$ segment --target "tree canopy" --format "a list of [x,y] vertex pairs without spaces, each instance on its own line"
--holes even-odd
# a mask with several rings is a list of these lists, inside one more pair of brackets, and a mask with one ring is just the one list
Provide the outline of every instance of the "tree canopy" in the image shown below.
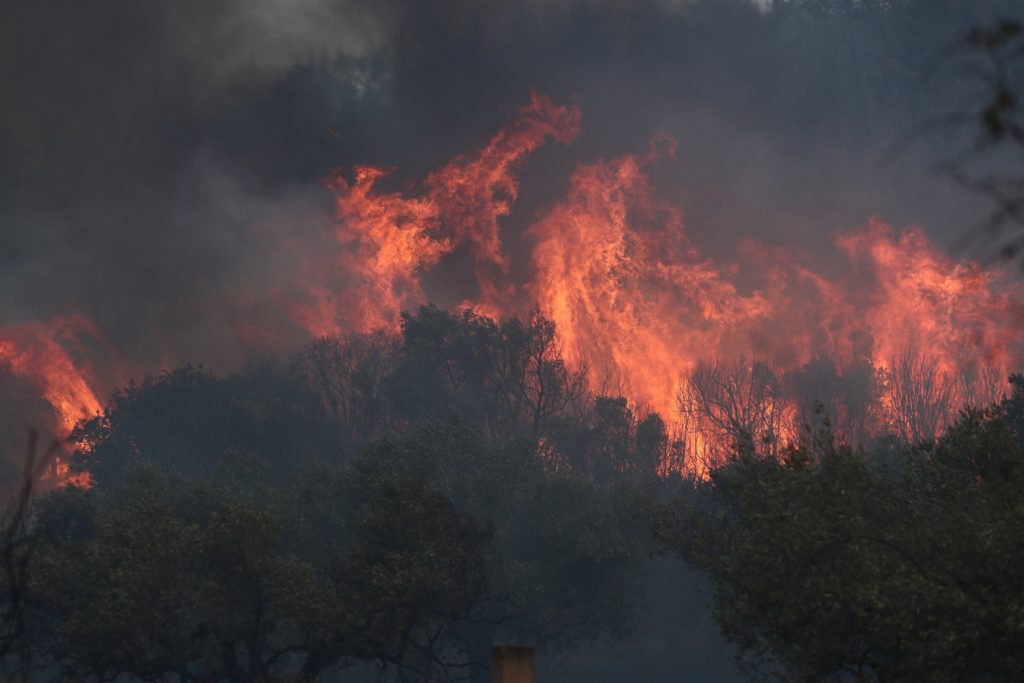
[[1024,673],[1024,608],[1020,588],[1024,579],[1016,550],[1024,533],[1024,454],[1019,428],[1020,378],[1015,378],[1015,393],[999,405],[983,410],[968,410],[936,443],[907,451],[900,457],[874,458],[837,443],[827,430],[773,459],[747,450],[712,475],[703,504],[683,507],[671,543],[710,573],[715,587],[714,610],[724,633],[740,646],[747,669],[787,680],[1015,680]]

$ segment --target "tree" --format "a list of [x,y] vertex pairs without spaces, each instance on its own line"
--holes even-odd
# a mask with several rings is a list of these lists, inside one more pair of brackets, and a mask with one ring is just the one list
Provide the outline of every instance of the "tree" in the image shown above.
[[315,565],[326,594],[320,625],[313,632],[301,673],[307,679],[350,660],[371,661],[394,668],[403,680],[461,680],[486,663],[469,659],[457,636],[458,625],[474,623],[492,604],[492,528],[463,514],[429,482],[412,477],[408,473],[365,458],[342,470],[321,465],[302,477],[291,501],[297,517],[293,545]]
[[394,369],[399,357],[400,339],[383,331],[371,334],[353,335],[344,339],[326,337],[313,341],[292,357],[292,362],[302,380],[312,388],[329,414],[337,416],[349,434],[361,444],[375,435],[388,423],[389,407],[384,385],[386,379]]
[[0,561],[2,568],[0,575],[0,673],[13,680],[18,679],[26,683],[32,679],[34,669],[33,626],[31,622],[29,584],[36,547],[33,518],[35,511],[34,502],[38,481],[50,465],[60,447],[55,441],[41,456],[38,451],[38,434],[30,430],[20,485],[12,497],[4,502],[0,541]]
[[[92,471],[97,487],[88,492],[54,494],[47,502],[47,583],[40,583],[35,610],[50,631],[45,653],[67,673],[112,677],[118,670],[150,678],[170,673],[187,680],[261,680],[287,672],[309,679],[350,662],[374,662],[407,679],[438,680],[482,673],[495,634],[508,631],[557,649],[628,632],[641,599],[646,504],[634,482],[652,485],[669,449],[666,424],[656,415],[637,415],[624,399],[585,397],[583,372],[568,368],[553,324],[538,315],[499,323],[471,312],[455,315],[430,307],[404,317],[402,338],[374,335],[316,341],[284,363],[266,358],[222,380],[189,365],[117,392],[104,414],[79,426],[77,466]],[[147,626],[126,613],[129,604],[168,615]],[[188,584],[210,588],[194,597],[180,592]],[[90,627],[89,610],[107,617]],[[123,570],[108,571],[120,556]]]
[[943,372],[936,358],[908,351],[896,359],[887,375],[886,397],[888,398],[890,427],[898,437],[911,444],[934,440],[953,417],[957,408],[954,403],[958,397],[955,391],[954,379]]
[[783,380],[787,395],[793,398],[797,409],[796,424],[814,430],[824,429],[826,423],[839,440],[855,446],[868,445],[872,435],[880,432],[879,423],[884,417],[879,401],[884,379],[868,360],[864,359],[841,367],[828,358],[813,358],[810,362],[788,373]]
[[392,403],[405,419],[443,417],[453,412],[484,427],[490,434],[503,437],[518,436],[538,437],[543,434],[551,419],[569,408],[584,395],[585,369],[570,369],[565,359],[553,323],[534,313],[525,320],[515,318],[499,323],[468,310],[456,315],[431,307],[421,307],[416,315],[402,314],[403,356],[390,382]]
[[571,648],[582,642],[628,633],[637,607],[641,602],[642,575],[648,544],[644,522],[647,506],[639,491],[609,484],[598,485],[549,469],[528,440],[490,441],[478,430],[457,420],[423,424],[402,437],[378,442],[356,465],[361,477],[419,481],[451,501],[458,513],[493,528],[494,569],[489,581],[489,601],[472,622],[464,621],[452,632],[461,634],[461,646],[472,663],[486,660],[495,635],[501,634],[555,649]]
[[943,165],[941,170],[963,187],[988,199],[993,208],[978,230],[967,237],[974,242],[981,238],[995,243],[995,251],[1004,259],[1018,259],[1024,243],[1024,175],[1021,171],[1021,155],[1024,150],[1024,110],[1020,100],[1024,87],[1024,23],[1008,14],[1001,19],[973,28],[962,39],[960,55],[964,67],[981,85],[981,92],[974,95],[977,106],[951,114],[951,122],[958,125],[968,123],[975,133],[973,145]]
[[713,505],[687,507],[671,540],[676,548],[710,572],[715,587],[714,610],[724,633],[740,647],[748,669],[784,680],[1015,680],[1024,674],[1024,601],[1024,573],[1015,555],[1024,526],[1024,453],[1002,405],[985,411],[968,411],[934,444],[881,466],[823,433],[776,459],[759,458],[747,451],[714,473],[706,488]]
[[132,462],[147,460],[188,475],[199,474],[215,466],[225,454],[233,451],[256,455],[273,466],[282,477],[289,477],[303,462],[319,457],[335,456],[351,447],[352,441],[337,416],[328,413],[309,385],[287,367],[272,359],[250,363],[239,373],[220,379],[201,368],[187,365],[116,391],[103,413],[77,426],[70,440],[79,447],[72,464],[77,471],[88,471],[99,487],[116,484]]
[[656,412],[640,416],[624,397],[595,396],[583,411],[554,419],[545,435],[544,446],[546,459],[565,474],[599,484],[649,482],[655,479],[668,465],[673,452],[666,424]]
[[[54,492],[43,501],[39,522],[40,539],[31,589],[31,608],[43,631],[38,651],[67,678],[85,676],[103,681],[127,674],[141,680],[265,682],[287,675],[312,680],[326,670],[359,661],[392,665],[406,678],[447,681],[464,662],[447,662],[444,637],[453,623],[472,614],[488,581],[490,530],[456,513],[448,500],[413,480],[349,477],[335,465],[316,474],[324,481],[345,484],[327,492],[342,495],[305,508],[295,506],[310,491],[308,479],[278,485],[266,464],[237,454],[202,476],[186,478],[145,463],[131,465],[122,483],[100,490],[67,489]],[[338,500],[330,514],[315,514]]]
[[138,464],[131,467],[123,484],[106,491],[59,490],[46,500],[40,519],[42,539],[33,589],[34,608],[48,626],[42,650],[67,677],[87,676],[110,681],[125,673],[142,680],[161,680],[173,674],[181,681],[268,681],[285,656],[301,649],[320,595],[309,563],[277,552],[283,530],[278,495],[249,475],[248,466],[232,465],[216,475],[192,482],[149,465]]
[[767,364],[758,361],[749,364],[743,357],[731,363],[716,361],[701,361],[689,373],[679,395],[679,411],[689,418],[690,429],[709,447],[705,469],[713,467],[727,459],[729,452],[738,444],[773,457],[784,447],[785,431],[792,426],[792,416],[788,415],[786,402],[778,376]]

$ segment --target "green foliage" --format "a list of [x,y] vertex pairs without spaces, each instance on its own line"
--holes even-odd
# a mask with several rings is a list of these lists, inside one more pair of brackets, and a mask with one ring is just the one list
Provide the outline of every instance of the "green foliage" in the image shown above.
[[[84,675],[107,681],[123,672],[147,681],[175,673],[183,680],[266,681],[289,672],[311,678],[352,658],[389,663],[429,673],[436,660],[433,639],[452,622],[470,615],[488,579],[486,546],[491,532],[458,515],[447,500],[415,482],[377,481],[346,497],[333,514],[312,519],[292,507],[302,492],[272,484],[266,467],[248,457],[223,462],[208,475],[189,479],[143,463],[132,467],[122,485],[103,491],[59,490],[44,500],[38,521],[42,536],[32,576],[33,612],[44,634],[38,647],[69,678]],[[303,534],[320,538],[323,547],[307,549],[293,540]],[[353,531],[332,537],[322,523]]]
[[644,551],[649,549],[644,524],[645,503],[634,491],[584,482],[548,470],[528,441],[493,443],[476,430],[456,422],[425,424],[398,440],[381,442],[355,465],[360,478],[408,479],[424,482],[448,498],[460,512],[493,527],[496,568],[492,580],[493,593],[503,599],[492,604],[489,618],[502,623],[504,629],[530,641],[568,648],[582,640],[627,633],[640,598]]
[[1015,680],[1024,674],[1024,596],[1024,572],[1017,558],[1019,541],[1024,535],[1024,452],[1008,422],[1005,406],[982,412],[966,412],[938,443],[889,466],[873,464],[861,454],[821,438],[813,445],[790,450],[783,459],[769,461],[747,453],[715,473],[708,487],[715,504],[701,507],[690,503],[683,517],[688,525],[673,538],[678,548],[710,572],[715,584],[715,612],[724,633],[741,647],[747,668],[785,680]]
[[33,574],[36,609],[46,625],[45,651],[67,676],[90,675],[103,680],[124,672],[149,681],[174,672],[186,679],[237,679],[242,673],[263,681],[280,656],[301,644],[308,614],[303,607],[316,602],[316,588],[311,565],[277,552],[282,529],[279,499],[270,488],[245,478],[229,483],[221,476],[191,481],[142,463],[130,469],[124,484],[108,492],[58,491],[45,501],[39,522],[45,536]]
[[368,469],[362,459],[352,467],[336,468],[321,464],[299,477],[290,495],[294,523],[291,543],[316,567],[326,590],[325,617],[313,632],[304,672],[313,673],[325,664],[349,659],[374,661],[393,665],[412,678],[442,679],[467,665],[464,657],[451,657],[461,649],[453,630],[458,623],[475,621],[491,602],[492,553],[490,543],[494,530],[459,512],[450,501],[427,482],[394,469]]
[[[821,406],[805,443],[764,453],[750,443],[705,483],[657,476],[676,453],[660,416],[640,413],[622,397],[582,395],[580,377],[567,371],[552,325],[538,317],[499,324],[481,316],[426,309],[405,317],[402,338],[379,336],[319,340],[285,364],[268,361],[222,380],[189,366],[118,393],[105,415],[79,427],[80,460],[96,474],[97,489],[56,491],[40,506],[31,611],[38,649],[68,675],[112,676],[121,671],[152,680],[170,672],[189,680],[262,680],[284,673],[310,678],[347,662],[377,662],[424,681],[480,669],[495,638],[513,638],[561,651],[587,641],[628,636],[634,624],[652,544],[649,525],[714,579],[716,616],[751,670],[799,680],[962,680],[986,674],[1011,678],[1021,667],[1021,575],[1013,554],[1023,531],[1024,382],[1013,377],[1014,393],[997,408],[965,414],[935,445],[906,454],[897,442],[868,455],[836,444]],[[652,502],[671,493],[681,498],[682,522],[657,514]],[[791,381],[838,385],[835,368],[819,368]],[[841,398],[847,409],[872,392],[867,378]],[[843,428],[849,433],[871,417],[863,412]]]
[[198,474],[214,466],[225,452],[236,451],[258,455],[282,474],[290,473],[312,456],[332,454],[349,445],[346,435],[334,417],[326,413],[308,386],[301,383],[295,373],[275,362],[250,365],[241,373],[219,380],[200,367],[185,366],[115,392],[103,414],[81,424],[70,439],[82,447],[75,457],[75,468],[88,471],[100,486],[117,483],[130,463],[139,460],[149,460],[188,474]]
[[[149,678],[170,671],[199,679],[265,677],[286,668],[307,677],[345,661],[375,661],[427,680],[485,663],[494,638],[503,633],[560,649],[629,632],[642,597],[647,505],[635,483],[652,484],[668,446],[667,427],[657,415],[638,416],[623,398],[583,396],[583,374],[568,370],[553,324],[538,315],[499,323],[470,312],[456,315],[428,307],[404,317],[402,339],[383,334],[317,340],[284,363],[266,359],[222,380],[189,365],[115,393],[105,413],[76,429],[76,465],[94,475],[95,490],[56,492],[46,503],[41,527],[47,539],[35,612],[49,631],[42,649],[70,675],[112,676],[118,670]],[[164,614],[148,627],[128,609]],[[123,573],[105,568],[120,561]]]
[[39,509],[39,540],[32,578],[33,613],[43,635],[36,647],[69,678],[85,675],[107,680],[122,672],[149,681],[174,673],[184,680],[265,680],[288,673],[309,678],[353,660],[390,665],[410,679],[435,680],[484,665],[495,634],[504,633],[564,649],[584,640],[628,634],[642,596],[646,506],[634,490],[585,482],[550,470],[529,440],[492,441],[476,428],[454,421],[425,423],[396,438],[377,441],[351,462],[316,461],[290,479],[280,480],[272,465],[257,457],[231,449],[198,473],[180,474],[140,459],[129,464],[116,484],[104,483],[93,490],[61,489],[44,498]]

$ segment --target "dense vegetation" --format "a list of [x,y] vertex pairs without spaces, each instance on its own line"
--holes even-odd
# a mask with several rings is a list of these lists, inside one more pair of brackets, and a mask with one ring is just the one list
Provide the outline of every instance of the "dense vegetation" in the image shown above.
[[267,681],[289,676],[309,680],[368,665],[408,681],[483,677],[493,642],[512,639],[556,650],[630,634],[643,601],[644,575],[653,555],[674,552],[712,576],[716,617],[750,673],[794,680],[1012,680],[1024,673],[1024,611],[1017,548],[1024,534],[1024,381],[1014,377],[1011,397],[984,410],[970,410],[937,441],[910,444],[891,434],[856,450],[834,436],[828,416],[820,414],[800,439],[781,448],[749,437],[736,439],[734,455],[704,480],[658,470],[674,451],[665,424],[657,415],[637,416],[623,398],[590,395],[563,361],[554,329],[540,317],[503,323],[426,308],[406,317],[402,335],[319,340],[286,360],[262,360],[223,380],[194,367],[182,367],[117,393],[105,414],[78,427],[76,466],[93,472],[93,488],[63,488],[44,495],[5,528],[2,642],[9,674],[93,680]]
[[[287,360],[262,360],[223,380],[193,366],[170,371],[114,395],[105,414],[80,425],[72,439],[81,446],[73,464],[92,473],[92,489],[62,488],[39,499],[15,551],[17,563],[31,549],[31,571],[16,581],[26,622],[12,630],[12,643],[12,667],[32,661],[14,655],[31,650],[37,669],[70,678],[158,680],[168,676],[184,681],[269,680],[287,674],[307,680],[360,663],[372,663],[410,681],[484,676],[494,639],[511,638],[558,650],[597,638],[626,636],[643,601],[644,564],[656,545],[648,532],[646,488],[657,484],[658,455],[668,437],[660,418],[636,419],[625,400],[584,396],[581,376],[566,369],[551,324],[537,317],[498,324],[470,313],[457,316],[428,307],[405,320],[401,339],[382,335],[317,341]],[[572,450],[541,444],[547,434],[552,444],[585,443]]]
[[984,411],[968,411],[936,442],[897,452],[867,454],[836,443],[827,432],[791,447],[777,458],[763,458],[747,450],[711,476],[700,505],[681,505],[667,535],[676,548],[709,571],[715,586],[714,610],[724,632],[740,646],[748,672],[771,672],[787,680],[932,681],[1018,680],[1024,672],[1024,578],[1017,548],[1024,535],[1024,412],[1024,385],[1018,376],[1012,397]]

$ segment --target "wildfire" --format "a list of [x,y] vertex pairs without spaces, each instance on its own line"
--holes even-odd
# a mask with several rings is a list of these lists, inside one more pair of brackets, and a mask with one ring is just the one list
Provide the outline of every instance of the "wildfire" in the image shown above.
[[[1024,361],[1024,291],[1006,273],[948,259],[916,228],[899,233],[879,220],[834,238],[840,253],[848,257],[847,271],[822,273],[787,249],[745,240],[734,263],[718,263],[702,254],[688,233],[683,209],[658,195],[649,176],[657,164],[674,163],[675,141],[657,135],[646,153],[581,163],[572,174],[567,195],[536,216],[526,235],[533,245],[528,279],[513,283],[501,236],[502,225],[519,195],[519,177],[528,156],[549,141],[570,144],[581,132],[581,111],[536,94],[481,150],[455,157],[404,192],[382,190],[388,170],[364,165],[329,180],[336,196],[335,254],[303,254],[300,272],[279,291],[303,291],[301,305],[272,293],[267,298],[314,336],[398,329],[401,311],[428,301],[422,277],[458,249],[467,254],[477,295],[466,304],[491,317],[527,316],[535,311],[554,322],[572,362],[586,368],[592,392],[623,395],[669,420],[689,457],[711,463],[745,434],[772,449],[794,438],[822,405],[839,435],[854,442],[871,434],[896,433],[911,440],[935,437],[965,403],[983,405],[999,398],[1007,375]],[[0,328],[0,370],[29,382],[52,407],[57,429],[65,433],[102,409],[89,368],[76,354],[76,338],[100,336],[85,317],[73,316]],[[242,320],[239,334],[270,339],[274,336]],[[347,284],[337,285],[338,277],[316,279],[325,268],[344,275]]]
[[355,275],[356,283],[341,297],[317,295],[319,314],[304,314],[302,319],[319,321],[314,332],[323,332],[325,319],[342,320],[346,328],[364,331],[380,328],[396,329],[401,311],[425,300],[419,277],[459,245],[469,246],[477,266],[476,273],[483,301],[492,302],[501,298],[501,289],[490,275],[488,267],[507,268],[499,234],[499,219],[508,214],[520,188],[515,173],[528,155],[550,139],[567,144],[579,134],[581,113],[577,107],[560,107],[534,92],[528,105],[520,109],[513,123],[495,135],[483,149],[474,154],[457,157],[425,178],[422,195],[408,198],[400,194],[377,192],[377,183],[388,174],[382,167],[356,167],[351,183],[338,173],[331,181],[337,193],[337,238],[347,248],[338,266]]
[[[657,135],[648,153],[578,165],[567,194],[531,226],[533,276],[512,297],[496,276],[508,265],[499,236],[499,218],[506,216],[519,188],[514,174],[525,156],[550,137],[568,143],[579,133],[579,110],[558,107],[536,94],[517,120],[476,154],[458,157],[428,176],[418,197],[375,192],[383,169],[359,168],[352,184],[336,178],[338,238],[355,248],[346,264],[362,279],[352,292],[353,328],[395,328],[401,309],[426,300],[420,277],[456,248],[471,249],[480,296],[467,304],[496,317],[524,315],[523,300],[556,324],[563,341],[588,368],[593,391],[625,394],[641,405],[688,425],[690,450],[722,449],[742,430],[768,431],[774,443],[795,437],[810,411],[798,393],[817,392],[831,402],[830,417],[849,438],[889,428],[909,438],[928,438],[938,433],[964,403],[982,404],[998,398],[1008,372],[1021,366],[1022,292],[1004,273],[946,259],[918,228],[898,234],[878,219],[859,231],[836,235],[836,245],[850,258],[848,273],[828,278],[783,249],[746,242],[740,250],[748,273],[760,276],[760,285],[743,293],[737,283],[738,264],[719,264],[703,256],[687,236],[683,210],[656,195],[648,176],[651,165],[675,153],[675,142]],[[869,391],[877,392],[882,410],[858,404]],[[924,402],[927,415],[904,414]]]
[[911,229],[898,236],[883,222],[875,220],[863,231],[837,237],[837,244],[855,261],[873,273],[876,284],[875,299],[866,311],[867,327],[875,341],[873,360],[876,365],[890,367],[909,349],[918,349],[937,360],[942,371],[951,374],[976,371],[981,366],[1013,367],[1018,363],[1024,314],[1019,288],[1001,280],[1006,274],[993,270],[984,270],[973,263],[955,263],[938,252],[919,228]]
[[[767,314],[767,303],[761,295],[741,296],[716,264],[701,258],[685,237],[682,211],[656,198],[643,168],[663,153],[653,144],[651,153],[642,158],[628,156],[621,159],[582,166],[573,174],[568,196],[529,230],[536,241],[533,257],[537,275],[529,287],[542,314],[554,321],[570,348],[578,349],[589,361],[592,385],[600,386],[610,379],[619,386],[612,386],[666,416],[675,414],[677,385],[683,376],[710,349],[720,350],[749,322]],[[675,147],[669,144],[663,152],[672,155]]]
[[[28,382],[52,408],[56,434],[69,435],[79,421],[93,416],[101,411],[102,405],[93,387],[94,381],[87,367],[74,359],[68,349],[75,349],[81,335],[98,336],[96,329],[89,320],[79,315],[56,318],[48,322],[33,321],[0,328],[0,375],[9,374]],[[70,473],[66,464],[58,460],[56,474],[60,483],[88,484],[88,474],[78,478]]]

